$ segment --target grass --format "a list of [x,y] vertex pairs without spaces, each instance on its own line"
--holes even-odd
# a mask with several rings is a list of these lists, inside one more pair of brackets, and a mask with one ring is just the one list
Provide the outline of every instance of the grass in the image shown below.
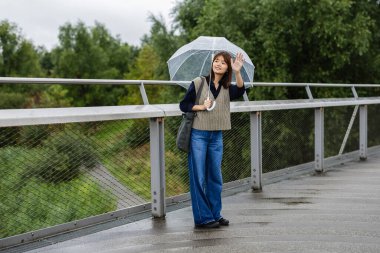
[[38,178],[28,172],[29,166],[37,156],[41,154],[41,150],[36,148],[30,149],[19,147],[9,147],[0,149],[0,188],[1,192],[0,197],[0,237],[2,238],[75,220],[112,211],[116,209],[117,201],[113,195],[106,191],[94,180],[86,175],[82,174],[78,177],[72,180],[56,184],[42,181]]

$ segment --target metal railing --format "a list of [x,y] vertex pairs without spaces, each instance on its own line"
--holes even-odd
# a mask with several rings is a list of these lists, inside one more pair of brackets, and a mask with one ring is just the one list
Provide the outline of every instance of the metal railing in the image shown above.
[[[7,247],[97,223],[122,218],[131,214],[151,209],[153,217],[163,217],[166,212],[166,205],[188,199],[187,156],[175,148],[175,137],[181,114],[177,104],[149,104],[143,84],[174,84],[178,82],[158,81],[97,80],[14,78],[0,78],[0,83],[49,84],[126,84],[139,85],[145,105],[139,105],[69,108],[17,109],[0,110],[0,220],[0,248]],[[366,159],[368,152],[368,133],[370,133],[370,146],[374,147],[380,145],[380,134],[377,130],[380,97],[358,98],[355,87],[380,87],[380,85],[324,84],[294,84],[288,83],[284,86],[298,86],[306,89],[309,99],[231,102],[232,130],[224,133],[224,157],[222,168],[225,188],[234,187],[245,184],[256,190],[263,190],[263,173],[272,173],[290,167],[305,168],[312,166],[316,171],[323,171],[329,156],[329,165],[340,163],[345,159]],[[349,87],[354,97],[348,98],[313,99],[310,87]],[[283,86],[278,83],[252,83],[247,86]],[[359,111],[359,123],[355,118]]]

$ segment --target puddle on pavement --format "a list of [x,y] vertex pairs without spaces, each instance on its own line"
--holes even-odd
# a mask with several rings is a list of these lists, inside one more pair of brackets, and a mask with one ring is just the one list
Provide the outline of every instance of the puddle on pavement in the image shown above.
[[312,202],[308,201],[307,198],[302,197],[300,198],[288,198],[275,197],[271,198],[261,198],[264,200],[273,200],[275,202],[282,203],[287,205],[291,205],[308,204],[312,204]]

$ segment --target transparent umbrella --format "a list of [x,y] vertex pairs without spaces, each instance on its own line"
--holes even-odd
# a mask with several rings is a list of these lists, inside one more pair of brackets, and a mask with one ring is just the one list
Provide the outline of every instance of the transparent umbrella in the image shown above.
[[[176,51],[167,62],[169,70],[170,79],[176,81],[189,81],[199,76],[205,76],[209,74],[211,69],[211,62],[214,54],[220,51],[227,51],[234,58],[238,52],[242,53],[245,60],[241,72],[244,82],[252,82],[254,74],[254,66],[248,55],[242,49],[223,37],[214,37],[200,36],[195,40],[183,46]],[[183,84],[179,84],[187,88],[191,84],[189,83]],[[235,77],[233,74],[232,80],[234,83]]]

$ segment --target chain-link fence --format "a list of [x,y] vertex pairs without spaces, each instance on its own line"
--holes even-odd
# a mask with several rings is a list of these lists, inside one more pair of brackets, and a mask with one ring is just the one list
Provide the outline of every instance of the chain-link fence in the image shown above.
[[380,145],[380,133],[379,129],[380,123],[380,113],[379,115],[380,109],[380,105],[376,104],[378,105],[369,105],[368,108],[368,147],[370,147]]
[[298,110],[290,110],[266,111],[262,113],[262,159],[263,173],[285,168],[313,161],[314,157],[314,109],[300,109]]
[[[250,130],[249,113],[231,113],[232,129],[223,133],[224,153],[223,151],[222,172],[224,183],[231,182],[240,179],[246,178],[250,176]],[[165,119],[165,151],[166,183],[166,196],[170,197],[189,192],[188,163],[187,154],[178,150],[176,146],[176,136],[181,117],[169,117]]]
[[182,118],[183,117],[169,117],[165,118],[165,162],[166,192],[166,196],[170,197],[189,192],[189,182],[187,164],[187,154],[179,150],[176,146],[176,134]]
[[150,201],[150,172],[149,119],[80,123],[0,128],[0,238],[6,237],[100,214],[141,204]]
[[[22,233],[151,202],[151,182],[150,139],[149,118],[96,122],[44,125],[0,128],[0,239]],[[267,111],[262,112],[262,145],[263,173],[314,161],[314,109],[287,110]],[[250,177],[251,170],[250,129],[250,112],[231,113],[232,129],[224,132],[224,151],[222,167],[224,183]],[[189,191],[187,163],[187,154],[179,151],[174,144],[181,117],[164,118],[165,137],[166,197],[175,196]],[[354,106],[325,108],[325,157],[334,156],[338,153],[351,118]],[[368,134],[369,146],[378,145],[380,141],[380,136],[377,130],[378,122],[377,112],[380,105],[370,105],[368,113]],[[358,149],[358,113],[343,152],[349,152]]]
[[[324,114],[325,118],[324,121],[325,125],[324,136],[324,143],[325,157],[338,156],[336,155],[347,153],[359,149],[359,110],[355,111],[355,106],[347,106],[345,107],[329,107],[324,109]],[[344,139],[349,128],[352,127],[347,137],[346,141]],[[353,117],[355,117],[353,121],[351,127],[350,123]],[[345,141],[345,145],[343,147],[344,142]]]
[[[13,127],[0,128],[0,169],[1,173],[0,186],[1,238],[39,229],[150,202],[150,157],[149,134],[149,119],[113,121]],[[224,138],[225,149],[222,169],[225,183],[250,176],[250,138],[249,113],[233,113],[232,118],[232,131],[225,131]],[[181,117],[167,117],[165,121],[165,141],[166,197],[178,195],[189,191],[187,163],[187,155],[176,148],[175,139]]]
[[231,113],[231,120],[232,128],[228,131],[224,131],[223,136],[223,142],[224,148],[223,152],[222,171],[223,179],[224,183],[230,182],[241,179],[245,178],[250,177],[251,170],[250,147],[250,113]]

